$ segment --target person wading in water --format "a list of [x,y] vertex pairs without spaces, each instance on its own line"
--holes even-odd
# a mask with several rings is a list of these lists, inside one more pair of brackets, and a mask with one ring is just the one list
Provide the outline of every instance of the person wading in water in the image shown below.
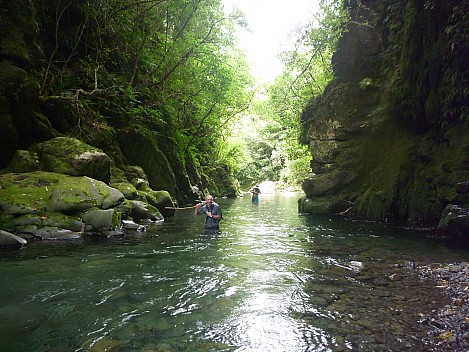
[[257,205],[259,204],[259,195],[261,192],[259,188],[260,187],[256,185],[256,186],[250,189],[250,191],[252,194],[252,204]]
[[219,229],[219,223],[222,218],[222,212],[220,207],[217,203],[213,202],[213,198],[211,195],[207,195],[205,201],[207,202],[197,204],[194,211],[194,215],[201,215],[206,214],[205,223],[205,229]]

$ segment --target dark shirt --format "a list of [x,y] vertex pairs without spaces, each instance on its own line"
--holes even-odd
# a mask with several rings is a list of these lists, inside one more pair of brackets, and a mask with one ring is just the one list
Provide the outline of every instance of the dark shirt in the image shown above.
[[[221,209],[219,205],[216,203],[212,203],[210,208],[209,209],[208,204],[206,204],[198,209],[197,211],[197,215],[201,215],[206,213],[207,211],[211,211],[212,215],[222,215]],[[210,229],[218,229],[219,225],[220,219],[213,219],[212,217],[206,216],[205,223],[205,228]]]

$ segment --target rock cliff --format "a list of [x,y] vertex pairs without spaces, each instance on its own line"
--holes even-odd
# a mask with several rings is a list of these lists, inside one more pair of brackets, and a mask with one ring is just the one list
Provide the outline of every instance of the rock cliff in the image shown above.
[[[304,181],[303,188],[306,195],[299,203],[300,212],[339,214],[365,220],[388,222],[405,226],[438,228],[438,233],[446,238],[469,235],[469,192],[465,185],[469,178],[469,67],[464,61],[469,53],[469,3],[460,1],[424,0],[397,1],[366,0],[346,2],[350,18],[333,59],[335,78],[319,98],[311,100],[301,116],[303,127],[302,141],[310,146],[313,157],[311,162],[312,174]],[[454,213],[446,208],[455,206],[459,209],[457,226],[451,217]]]

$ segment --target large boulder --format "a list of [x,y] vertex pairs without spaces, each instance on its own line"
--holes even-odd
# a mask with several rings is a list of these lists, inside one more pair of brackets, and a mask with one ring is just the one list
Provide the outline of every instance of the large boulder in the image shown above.
[[469,209],[453,204],[449,204],[444,210],[439,224],[436,230],[436,234],[439,238],[449,242],[455,243],[459,245],[465,246],[469,246]]
[[169,217],[174,216],[175,211],[174,209],[175,205],[168,191],[155,191],[148,187],[143,189],[139,193],[144,195],[146,202],[158,209],[159,212],[165,217]]
[[152,221],[161,221],[165,219],[163,217],[156,207],[144,202],[140,201],[130,201],[132,207],[131,211],[131,215],[134,220],[144,220],[148,219]]
[[99,209],[91,209],[80,215],[86,224],[86,231],[113,231],[118,230],[122,227],[121,218],[121,213],[115,209],[105,209],[107,210]]
[[7,214],[18,215],[36,213],[47,211],[50,212],[60,212],[66,214],[75,213],[92,207],[96,207],[106,209],[116,206],[122,202],[124,198],[122,193],[108,186],[104,183],[87,177],[74,177],[67,175],[38,171],[37,172],[18,174],[12,173],[0,175],[0,210]]
[[19,173],[39,170],[75,176],[86,176],[109,184],[111,176],[111,158],[99,149],[88,145],[74,138],[62,137],[56,137],[36,145],[29,150],[17,150],[7,169],[11,172]]

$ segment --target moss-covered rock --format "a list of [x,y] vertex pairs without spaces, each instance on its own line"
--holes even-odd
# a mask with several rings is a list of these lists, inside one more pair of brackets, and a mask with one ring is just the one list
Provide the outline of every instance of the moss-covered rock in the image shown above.
[[164,220],[163,216],[160,213],[157,208],[147,203],[140,201],[129,201],[132,206],[131,215],[134,220],[143,220],[148,219],[152,221],[159,221]]
[[45,213],[28,214],[16,217],[7,223],[3,223],[1,226],[22,236],[27,235],[42,239],[75,239],[81,237],[85,228],[85,224],[82,219],[76,216],[72,216],[58,213],[43,212]]
[[[303,124],[302,142],[309,145],[313,154],[312,169],[316,174],[305,181],[303,187],[308,198],[300,202],[301,211],[316,213],[322,209],[335,213],[341,200],[350,204],[346,215],[367,220],[393,222],[410,226],[437,227],[445,206],[452,204],[464,205],[468,198],[466,194],[456,192],[457,185],[469,179],[469,121],[466,117],[469,110],[469,99],[463,99],[464,78],[468,74],[468,65],[462,65],[461,54],[469,52],[469,43],[460,40],[462,34],[467,32],[463,12],[469,6],[448,2],[432,2],[430,6],[419,1],[411,0],[388,3],[380,1],[369,3],[369,9],[359,7],[352,1],[349,5],[352,18],[347,31],[341,39],[333,60],[335,76],[322,95],[311,100],[300,118]],[[353,176],[344,178],[345,182],[338,176],[347,174]],[[374,23],[373,27],[359,24]]]
[[[61,174],[38,171],[36,172],[19,174],[11,173],[0,175],[0,209],[2,213],[0,220],[0,226],[10,231],[25,233],[29,233],[42,238],[69,238],[75,236],[71,233],[82,233],[86,222],[78,214],[91,208],[108,209],[115,208],[123,202],[124,198],[123,194],[101,182],[87,177],[75,177]],[[113,215],[112,227],[117,227],[120,220],[120,213]]]
[[102,150],[88,145],[74,138],[58,137],[36,145],[32,150],[37,154],[42,170],[52,172],[65,174],[73,176],[85,176],[108,183],[110,182],[111,170],[111,159]]
[[105,209],[107,210],[99,209],[90,209],[80,215],[86,224],[86,231],[93,231],[97,232],[102,231],[113,231],[117,230],[121,228],[121,213],[115,209]]
[[111,174],[111,159],[102,151],[73,138],[63,137],[57,137],[36,145],[29,150],[17,150],[14,155],[8,167],[4,172],[17,173],[22,173],[39,170],[76,176],[85,176],[108,183],[110,182]]
[[133,200],[137,198],[138,194],[137,190],[135,186],[128,182],[120,182],[116,183],[111,183],[112,187],[118,190],[123,194],[126,199]]
[[139,192],[145,195],[145,200],[151,205],[157,208],[163,217],[169,217],[174,216],[174,209],[175,205],[168,191],[155,191],[150,188],[146,188]]

